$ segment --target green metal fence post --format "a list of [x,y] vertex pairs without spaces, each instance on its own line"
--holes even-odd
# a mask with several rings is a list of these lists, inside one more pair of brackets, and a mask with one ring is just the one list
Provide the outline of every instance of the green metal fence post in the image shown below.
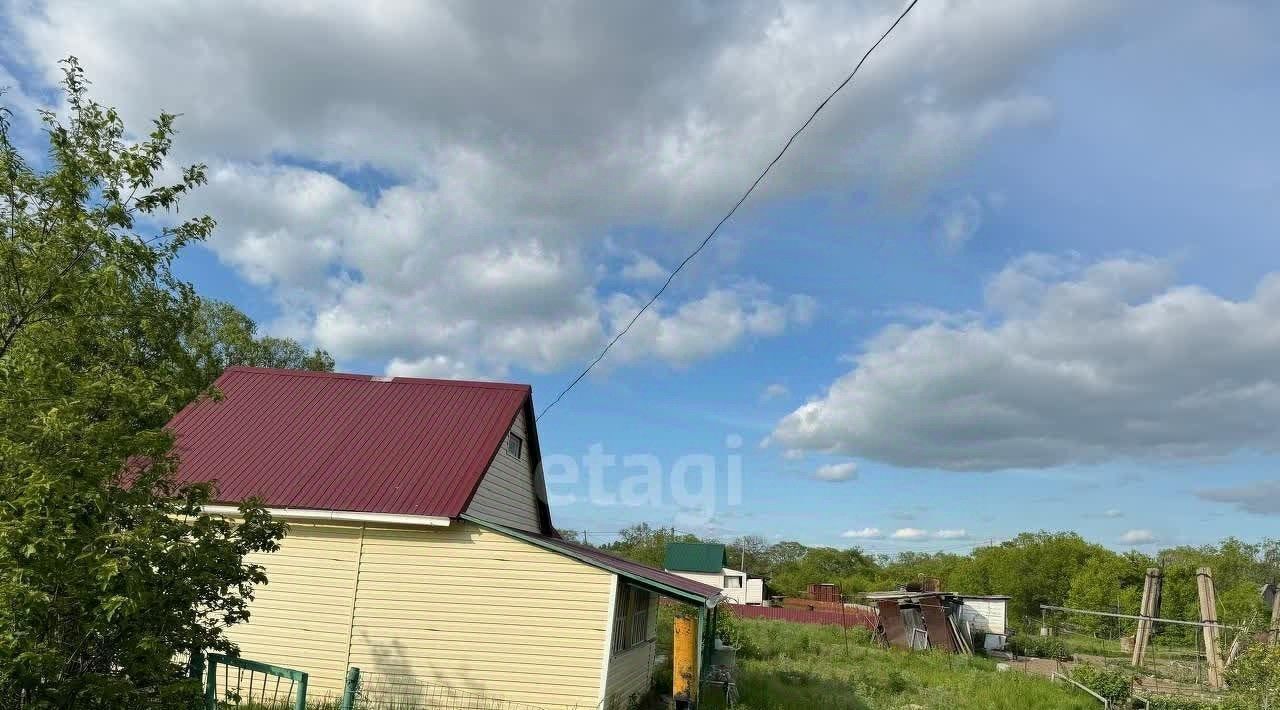
[[341,710],[354,710],[356,698],[359,689],[360,673],[360,668],[352,666],[348,670],[344,687],[344,691],[341,706]]
[[306,698],[309,674],[305,673],[299,673],[300,678],[298,682],[297,692],[297,696],[295,704],[295,710],[306,710]]
[[216,685],[217,681],[216,668],[220,655],[211,653],[206,655],[206,669],[205,704],[206,710],[217,710],[216,706],[217,702],[217,689]]

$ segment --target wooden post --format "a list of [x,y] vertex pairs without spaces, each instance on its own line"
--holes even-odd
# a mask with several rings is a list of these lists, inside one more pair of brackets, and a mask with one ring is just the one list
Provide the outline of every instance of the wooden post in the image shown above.
[[695,667],[698,643],[697,620],[690,616],[677,616],[674,621],[673,640],[673,695],[677,708],[690,708],[696,697],[695,679],[696,675]]
[[1214,690],[1222,689],[1223,685],[1223,674],[1222,661],[1219,650],[1220,630],[1217,625],[1216,596],[1211,569],[1207,567],[1202,567],[1197,570],[1197,584],[1199,595],[1200,619],[1204,624],[1201,628],[1204,641],[1209,687]]
[[1274,585],[1275,587],[1273,594],[1270,629],[1271,633],[1271,642],[1274,644],[1280,644],[1280,585]]
[[1131,662],[1132,666],[1136,668],[1141,666],[1145,650],[1143,640],[1145,627],[1147,623],[1148,606],[1151,593],[1152,577],[1151,571],[1149,568],[1144,578],[1144,586],[1138,613],[1140,618],[1137,625]]
[[1162,582],[1162,571],[1158,568],[1149,568],[1146,573],[1144,588],[1139,616],[1144,617],[1139,620],[1136,633],[1132,659],[1132,665],[1136,668],[1142,666],[1153,626],[1151,618],[1157,615],[1159,611]]

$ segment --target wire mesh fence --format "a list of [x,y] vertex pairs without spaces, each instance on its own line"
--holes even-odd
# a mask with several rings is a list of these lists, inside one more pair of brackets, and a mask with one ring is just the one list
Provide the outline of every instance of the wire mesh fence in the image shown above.
[[352,710],[544,710],[540,707],[501,699],[480,691],[454,687],[441,683],[389,674],[361,672]]
[[[1059,649],[1060,656],[1069,660],[1066,670],[1072,665],[1086,664],[1130,677],[1134,694],[1206,700],[1217,699],[1224,687],[1221,676],[1239,656],[1255,644],[1266,642],[1265,636],[1246,628],[1192,621],[1149,619],[1149,636],[1142,653],[1134,653],[1140,636],[1138,619],[1123,614],[1049,607],[1043,614],[1040,633],[1049,640],[1042,645]],[[1206,636],[1213,634],[1214,651],[1206,651]]]

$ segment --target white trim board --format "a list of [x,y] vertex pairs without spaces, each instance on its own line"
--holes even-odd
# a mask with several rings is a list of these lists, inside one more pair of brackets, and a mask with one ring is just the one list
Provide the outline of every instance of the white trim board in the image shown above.
[[[451,524],[451,518],[438,516],[408,515],[347,511],[335,511],[304,509],[269,508],[266,510],[274,517],[289,520],[308,520],[338,522],[354,522],[446,527]],[[212,515],[237,516],[240,512],[238,506],[218,505],[207,505],[202,508],[203,512]]]
[[600,677],[600,691],[599,706],[603,707],[606,700],[608,674],[613,657],[612,649],[613,633],[616,611],[616,603],[618,590],[622,583],[621,578],[616,574],[612,574],[613,582],[610,589],[605,631],[604,647]]

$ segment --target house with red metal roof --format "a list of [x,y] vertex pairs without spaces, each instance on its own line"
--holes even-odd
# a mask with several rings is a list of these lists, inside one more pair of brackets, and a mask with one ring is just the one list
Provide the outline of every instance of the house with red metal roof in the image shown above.
[[214,482],[219,503],[207,512],[234,516],[241,500],[256,496],[291,527],[278,552],[251,559],[265,567],[270,582],[256,591],[250,621],[229,630],[243,657],[309,672],[312,697],[339,694],[349,667],[360,668],[364,684],[393,699],[433,687],[548,708],[624,707],[630,698],[649,689],[655,663],[656,600],[660,595],[696,608],[708,639],[721,590],[563,540],[553,527],[540,465],[541,457],[530,388],[524,385],[382,377],[237,367],[227,370],[216,383],[223,397],[192,403],[171,420],[180,482]]

